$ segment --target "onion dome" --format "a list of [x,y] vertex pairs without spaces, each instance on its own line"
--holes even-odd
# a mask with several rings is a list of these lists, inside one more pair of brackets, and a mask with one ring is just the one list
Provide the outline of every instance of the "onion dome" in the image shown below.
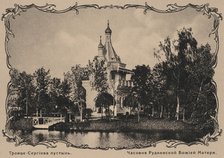
[[107,27],[105,31],[106,34],[111,34],[112,32],[112,31],[109,26],[109,21],[108,19]]
[[100,44],[99,42],[98,48],[103,48],[104,47],[102,43],[101,36],[100,37]]

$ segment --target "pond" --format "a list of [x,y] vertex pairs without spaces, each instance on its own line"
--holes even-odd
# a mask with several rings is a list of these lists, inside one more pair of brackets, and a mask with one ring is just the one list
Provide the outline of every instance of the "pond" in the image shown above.
[[23,134],[22,138],[25,138],[28,143],[35,145],[39,143],[39,142],[51,140],[63,140],[69,142],[75,146],[88,145],[88,147],[93,148],[106,148],[110,147],[119,148],[132,148],[136,146],[136,145],[140,145],[147,146],[158,141],[163,140],[169,140],[173,139],[176,140],[180,140],[188,143],[191,142],[195,141],[202,137],[203,136],[199,133],[194,133],[190,131],[151,131],[146,133],[134,132],[64,132],[58,131],[38,130],[33,130],[32,132]]

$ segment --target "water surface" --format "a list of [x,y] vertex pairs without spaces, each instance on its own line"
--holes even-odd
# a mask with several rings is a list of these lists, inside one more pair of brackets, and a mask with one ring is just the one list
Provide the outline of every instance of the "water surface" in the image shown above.
[[163,140],[171,140],[169,139],[180,140],[189,143],[198,140],[201,136],[202,135],[198,133],[194,133],[190,131],[151,131],[146,133],[132,132],[64,132],[58,131],[38,130],[34,130],[30,133],[23,134],[23,136],[26,140],[28,142],[34,145],[35,145],[42,141],[55,140],[63,140],[71,143],[76,146],[87,145],[91,148],[106,148],[110,147],[121,148],[131,148],[137,145],[139,146],[140,145],[147,146],[158,141]]

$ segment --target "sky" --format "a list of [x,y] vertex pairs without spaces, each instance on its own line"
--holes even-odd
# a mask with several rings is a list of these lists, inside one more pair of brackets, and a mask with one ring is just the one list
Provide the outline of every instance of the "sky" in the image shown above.
[[101,10],[93,9],[81,9],[78,15],[73,11],[61,14],[46,13],[34,9],[30,9],[15,18],[10,20],[12,30],[15,36],[10,38],[8,45],[8,49],[11,56],[9,60],[11,66],[21,71],[25,71],[32,74],[38,68],[43,67],[50,70],[52,76],[62,78],[64,73],[70,70],[72,66],[78,64],[85,65],[97,55],[98,51],[99,38],[101,35],[104,44],[104,32],[107,26],[107,20],[109,20],[112,31],[112,43],[116,52],[120,57],[122,62],[127,64],[126,67],[131,69],[138,65],[146,64],[152,67],[159,61],[153,56],[154,49],[158,49],[159,42],[164,40],[168,36],[172,39],[177,39],[177,31],[184,27],[186,28],[191,27],[193,31],[193,35],[197,40],[199,45],[209,43],[214,51],[215,47],[215,42],[213,38],[208,36],[212,29],[213,19],[210,19],[205,15],[192,9],[188,9],[179,13],[165,14],[157,13],[150,11],[145,15],[142,9],[129,9],[125,10],[115,9],[105,9]]

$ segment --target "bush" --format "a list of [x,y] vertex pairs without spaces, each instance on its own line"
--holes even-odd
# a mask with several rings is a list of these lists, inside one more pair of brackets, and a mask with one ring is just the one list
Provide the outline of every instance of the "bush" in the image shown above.
[[10,127],[8,128],[15,130],[32,130],[33,129],[32,122],[32,118],[21,118],[21,119],[10,122]]

